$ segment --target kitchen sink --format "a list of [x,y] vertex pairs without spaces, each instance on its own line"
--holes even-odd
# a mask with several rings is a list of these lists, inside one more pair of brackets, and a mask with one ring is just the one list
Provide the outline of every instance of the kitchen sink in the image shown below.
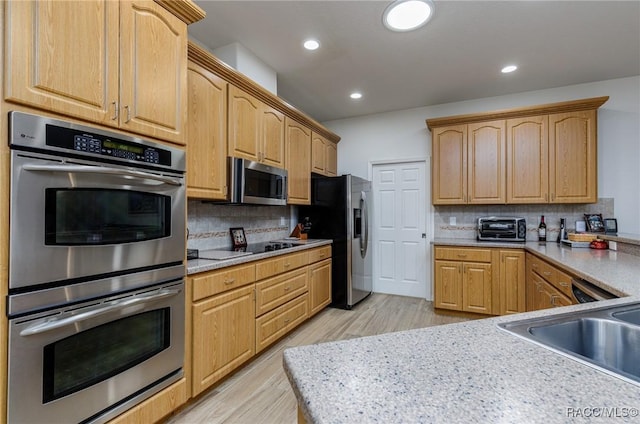
[[628,322],[633,324],[640,325],[640,308],[634,310],[622,312],[614,313],[613,316],[617,319]]
[[640,302],[628,305],[595,309],[578,313],[557,315],[552,317],[545,317],[499,324],[499,327],[511,333],[573,359],[640,386],[640,324]]

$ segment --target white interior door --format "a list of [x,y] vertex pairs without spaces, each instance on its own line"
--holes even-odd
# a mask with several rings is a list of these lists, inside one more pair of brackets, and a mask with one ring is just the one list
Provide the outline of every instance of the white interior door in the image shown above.
[[374,292],[426,298],[429,292],[427,279],[426,228],[426,198],[425,161],[373,165],[374,227],[373,235],[374,247]]

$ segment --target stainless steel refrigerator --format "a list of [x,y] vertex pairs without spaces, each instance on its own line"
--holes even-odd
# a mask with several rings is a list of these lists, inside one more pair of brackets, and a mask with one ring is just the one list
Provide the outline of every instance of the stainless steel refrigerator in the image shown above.
[[370,245],[371,231],[371,224],[369,212],[371,208],[371,182],[353,175],[344,175],[336,177],[327,177],[314,174],[312,178],[312,205],[300,207],[298,217],[300,222],[307,222],[309,238],[332,239],[332,306],[345,309],[349,309],[372,293],[372,250]]

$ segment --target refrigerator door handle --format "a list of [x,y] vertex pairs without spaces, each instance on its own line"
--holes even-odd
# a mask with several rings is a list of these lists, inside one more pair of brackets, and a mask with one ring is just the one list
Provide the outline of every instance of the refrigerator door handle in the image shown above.
[[359,233],[363,235],[360,238],[360,249],[361,257],[365,258],[367,253],[369,241],[368,208],[365,192],[361,192],[360,206],[362,211],[361,228]]

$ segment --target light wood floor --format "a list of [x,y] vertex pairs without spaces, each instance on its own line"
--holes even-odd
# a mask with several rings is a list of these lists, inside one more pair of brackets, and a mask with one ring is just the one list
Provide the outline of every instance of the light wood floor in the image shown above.
[[428,302],[423,299],[379,294],[374,294],[349,311],[331,308],[326,309],[285,337],[238,372],[190,404],[176,415],[167,420],[166,424],[216,424],[220,423],[255,424],[297,424],[297,402],[282,366],[282,351],[290,347],[425,327],[463,321],[468,318],[454,316],[436,315],[433,310],[432,302]]

